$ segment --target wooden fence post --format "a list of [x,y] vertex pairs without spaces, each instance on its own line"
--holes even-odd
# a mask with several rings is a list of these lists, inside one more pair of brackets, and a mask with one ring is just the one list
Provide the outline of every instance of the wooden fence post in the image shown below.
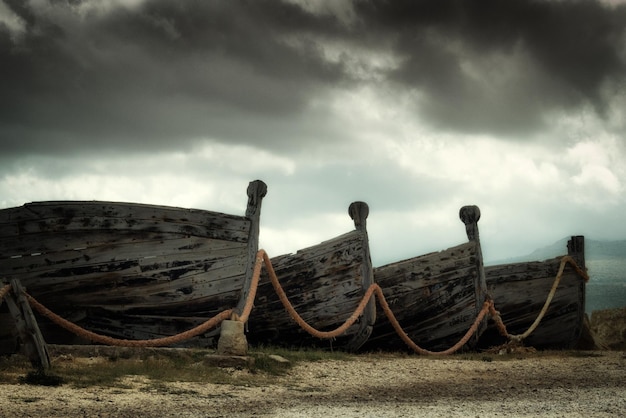
[[45,342],[29,303],[24,294],[24,289],[18,279],[12,279],[10,283],[11,285],[11,291],[5,298],[11,315],[15,322],[19,337],[24,347],[25,353],[34,367],[40,370],[46,370],[50,368],[49,356]]

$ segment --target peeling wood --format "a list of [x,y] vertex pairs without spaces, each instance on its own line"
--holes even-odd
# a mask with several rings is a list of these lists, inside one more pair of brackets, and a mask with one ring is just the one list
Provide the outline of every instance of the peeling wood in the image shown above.
[[[235,308],[242,297],[242,291],[253,269],[257,253],[261,201],[267,190],[264,182],[256,181],[249,184],[246,217],[202,210],[130,203],[87,201],[33,202],[20,207],[0,210],[0,274],[7,278],[19,279],[32,295],[50,309],[67,318],[75,317],[81,326],[107,335],[132,339],[163,337],[202,322],[225,309]],[[68,339],[58,327],[40,318],[45,339],[59,340]],[[162,326],[150,327],[143,324],[163,322]]]
[[[342,324],[356,309],[363,295],[373,281],[368,239],[364,222],[367,215],[367,206],[361,202],[356,202],[351,211],[357,229],[314,246],[299,250],[296,254],[288,254],[275,257],[271,259],[273,267],[288,298],[296,310],[308,324],[321,331],[333,330]],[[256,307],[248,323],[248,340],[252,343],[262,343],[289,346],[334,346],[354,350],[358,349],[367,339],[371,331],[372,317],[376,313],[365,313],[360,320],[334,341],[322,340],[311,336],[299,327],[287,313],[264,272],[257,294]]]
[[[383,266],[374,269],[375,280],[381,287],[391,309],[404,330],[415,343],[428,350],[444,350],[454,345],[466,332],[474,321],[483,304],[476,306],[476,290],[475,285],[480,276],[476,265],[477,247],[473,241],[443,251],[424,255]],[[383,312],[379,307],[377,323],[365,349],[407,349],[405,344],[396,333]]]
[[[381,287],[390,307],[400,324],[411,339],[421,347],[433,351],[445,350],[456,344],[465,334],[474,322],[481,309],[486,296],[486,284],[477,223],[480,218],[480,211],[475,205],[461,208],[459,215],[466,227],[469,242],[438,252],[423,255],[375,268],[374,273],[375,280]],[[395,332],[381,308],[376,315],[378,319],[371,336],[364,349],[407,350],[406,345]],[[486,326],[486,321],[478,328],[477,335],[468,342],[468,347],[473,347]]]
[[11,290],[6,297],[6,301],[9,312],[12,317],[18,335],[24,346],[25,353],[34,367],[41,370],[46,370],[50,368],[50,362],[46,344],[30,306],[24,295],[24,289],[18,279],[10,280]]
[[[495,307],[501,314],[502,319],[510,334],[521,334],[527,330],[541,311],[556,278],[562,256],[548,260],[491,266],[486,268],[488,290],[495,302]],[[525,344],[538,348],[558,348],[562,349],[573,348],[579,340],[583,326],[585,306],[585,280],[568,264],[547,313],[535,331],[525,340]],[[569,253],[584,270],[584,237],[572,237],[568,244]],[[489,329],[481,336],[480,346],[494,346],[504,343],[505,339],[500,336],[494,324],[490,322]]]

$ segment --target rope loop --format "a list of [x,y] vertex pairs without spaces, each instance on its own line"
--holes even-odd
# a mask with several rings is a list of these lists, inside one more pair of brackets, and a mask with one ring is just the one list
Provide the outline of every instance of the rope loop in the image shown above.
[[[330,331],[320,331],[308,324],[298,313],[290,302],[277,277],[268,254],[261,248],[257,253],[252,278],[250,291],[242,312],[239,314],[232,309],[226,309],[199,325],[187,331],[171,336],[146,340],[133,340],[119,339],[98,334],[85,329],[59,316],[51,311],[25,292],[28,301],[39,313],[70,332],[91,341],[114,346],[137,347],[155,347],[176,344],[204,333],[220,324],[227,319],[247,322],[254,305],[262,267],[266,268],[271,282],[282,304],[290,316],[301,328],[314,337],[333,340],[347,331],[359,318],[372,298],[377,301],[396,332],[405,344],[415,352],[424,355],[448,355],[454,353],[463,347],[476,332],[487,315],[491,316],[502,335],[515,342],[521,342],[535,330],[543,318],[549,307],[563,274],[566,263],[571,265],[587,282],[589,278],[571,256],[562,257],[555,281],[540,313],[527,331],[519,335],[509,334],[499,312],[495,308],[494,301],[487,297],[475,320],[466,333],[458,342],[448,349],[440,351],[432,351],[424,349],[414,342],[402,328],[386,300],[381,287],[375,283],[366,290],[355,310],[340,326]],[[0,289],[0,304],[11,289],[9,284]]]
[[52,321],[56,324],[80,337],[84,338],[90,341],[112,346],[133,347],[159,347],[171,345],[184,341],[206,332],[220,324],[224,320],[228,319],[232,315],[232,310],[225,310],[197,326],[187,331],[171,336],[160,338],[144,340],[135,340],[119,339],[95,333],[85,329],[59,316],[41,304],[29,294],[24,293],[29,302],[38,312]]
[[0,306],[1,306],[3,302],[5,297],[11,290],[11,285],[9,284],[7,284],[1,288],[0,291]]
[[587,273],[580,268],[574,259],[570,256],[564,256],[561,259],[558,271],[550,291],[544,304],[540,312],[533,323],[524,333],[515,335],[513,334],[509,334],[499,312],[494,307],[490,308],[490,313],[495,322],[500,334],[512,341],[517,342],[521,342],[534,332],[534,331],[539,325],[546,313],[552,301],[563,275],[566,264],[570,264],[579,275],[583,278],[585,282],[589,282],[589,277]]
[[416,344],[404,331],[390,308],[386,300],[381,287],[375,283],[370,286],[362,297],[357,307],[352,315],[341,325],[334,330],[330,331],[320,331],[314,328],[304,321],[292,306],[280,284],[273,267],[270,258],[264,250],[258,250],[262,255],[271,282],[284,307],[292,318],[298,325],[312,336],[323,339],[332,339],[344,333],[363,314],[364,310],[372,297],[374,297],[381,307],[396,332],[405,343],[414,351],[419,354],[426,355],[445,355],[454,353],[464,346],[475,333],[492,306],[493,302],[489,300],[485,301],[484,305],[473,324],[463,337],[452,347],[446,350],[440,351],[430,351],[423,348]]
[[[251,284],[251,288],[241,314],[237,314],[233,309],[228,309],[221,312],[199,325],[191,329],[175,335],[161,338],[142,340],[137,340],[119,339],[95,333],[85,329],[65,319],[51,311],[30,295],[25,292],[28,301],[39,313],[61,327],[73,333],[78,336],[88,340],[106,345],[114,346],[133,347],[154,347],[167,346],[179,343],[202,334],[220,325],[222,321],[229,319],[247,322],[252,309],[258,286],[262,265],[263,259],[259,251],[256,259]],[[0,302],[12,286],[7,285],[0,290]]]

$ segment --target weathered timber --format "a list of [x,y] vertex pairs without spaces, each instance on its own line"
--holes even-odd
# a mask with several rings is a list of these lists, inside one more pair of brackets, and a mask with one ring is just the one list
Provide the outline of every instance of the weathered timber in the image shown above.
[[[542,309],[557,276],[562,257],[558,257],[553,259],[491,266],[486,268],[488,290],[494,300],[495,308],[499,311],[509,334],[522,334],[532,325]],[[567,264],[557,290],[545,315],[537,328],[523,343],[541,349],[551,348],[562,349],[575,347],[583,330],[585,305],[585,279],[571,265]],[[568,243],[568,254],[574,258],[581,269],[585,269],[584,244],[584,236],[573,236]],[[479,347],[497,346],[507,341],[500,335],[493,321],[490,320],[488,328],[479,341]]]
[[[203,210],[131,203],[84,201],[33,202],[19,207],[0,210],[0,275],[21,281],[31,295],[55,313],[92,331],[120,338],[145,339],[172,335],[197,325],[225,309],[236,309],[246,297],[258,249],[258,240],[261,203],[268,189],[264,182],[257,180],[249,184],[246,216],[239,216]],[[40,318],[42,333],[47,341],[55,343],[75,343],[75,339],[54,324]],[[220,330],[214,330],[188,344],[211,345]]]
[[[486,284],[477,223],[480,218],[480,212],[477,206],[467,206],[460,209],[459,217],[465,223],[469,242],[444,250],[385,265],[374,269],[374,279],[381,288],[390,307],[403,329],[414,342],[423,348],[434,351],[445,350],[455,345],[465,334],[474,322],[484,303],[486,296]],[[406,350],[407,346],[400,338],[380,308],[377,314],[378,319],[370,338],[363,348],[365,350]],[[473,347],[486,326],[484,320],[477,332],[469,341],[466,348]]]
[[38,326],[36,319],[24,294],[24,290],[19,280],[14,279],[10,280],[11,290],[5,297],[9,312],[13,319],[17,334],[22,342],[24,352],[34,367],[41,370],[46,370],[50,368],[50,362],[46,344]]
[[[334,330],[353,314],[366,291],[373,282],[373,277],[366,226],[368,207],[364,202],[355,202],[350,205],[349,212],[355,224],[355,230],[308,248],[302,249],[295,254],[287,254],[271,258],[272,264],[280,283],[293,307],[309,325],[321,331]],[[248,323],[248,341],[252,344],[270,344],[286,346],[310,346],[327,347],[331,346],[348,350],[356,350],[366,341],[370,334],[376,318],[374,303],[369,303],[360,319],[342,335],[331,341],[313,337],[301,328],[287,313],[277,295],[264,268],[258,290],[255,310]]]
[[249,295],[250,295],[251,284],[256,256],[258,251],[259,239],[260,218],[261,206],[261,201],[266,195],[267,191],[267,187],[265,183],[257,181],[250,183],[247,192],[249,198],[246,213],[246,218],[250,220],[250,231],[248,235],[247,256],[250,261],[247,265],[243,286],[239,301],[236,308],[236,312],[240,315],[243,310]]

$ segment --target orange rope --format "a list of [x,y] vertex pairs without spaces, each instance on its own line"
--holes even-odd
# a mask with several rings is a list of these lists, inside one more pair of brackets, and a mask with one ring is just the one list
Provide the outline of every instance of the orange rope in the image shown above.
[[558,286],[562,278],[566,264],[572,265],[577,273],[588,283],[589,278],[586,272],[582,270],[571,256],[564,256],[561,260],[559,269],[547,298],[540,312],[533,323],[524,333],[516,335],[509,334],[501,318],[500,313],[496,310],[494,305],[492,304],[489,310],[492,317],[493,317],[500,334],[515,342],[521,342],[531,334],[537,328],[547,311],[556,292]]
[[[531,334],[538,325],[548,309],[562,276],[566,264],[570,263],[587,282],[588,278],[586,272],[582,271],[571,257],[567,256],[562,258],[558,274],[542,310],[533,324],[523,335],[509,335],[492,300],[486,300],[472,325],[461,339],[453,346],[446,350],[440,351],[429,351],[416,344],[405,332],[395,317],[386,300],[382,290],[378,284],[372,284],[366,291],[352,315],[344,321],[342,325],[331,331],[320,331],[307,324],[293,307],[281,286],[267,253],[261,249],[257,254],[249,293],[241,315],[237,315],[232,309],[225,310],[196,327],[177,335],[148,340],[132,340],[118,339],[94,333],[68,321],[54,313],[42,305],[31,296],[25,293],[30,304],[43,315],[62,327],[86,339],[108,345],[135,347],[149,347],[164,346],[178,343],[206,332],[220,324],[224,320],[230,318],[246,323],[254,306],[261,270],[264,263],[272,284],[281,302],[294,321],[302,328],[312,336],[323,339],[334,338],[343,334],[358,320],[372,297],[376,299],[396,332],[405,343],[416,353],[424,355],[446,355],[454,353],[464,346],[475,333],[487,314],[493,316],[501,333],[511,339],[519,342]],[[10,290],[11,285],[5,285],[0,291],[0,303]]]
[[11,286],[12,285],[8,284],[6,285],[0,289],[0,306],[1,306],[3,301],[4,301],[5,296],[9,293],[11,289]]
[[481,310],[478,314],[474,322],[463,337],[454,345],[446,350],[438,351],[433,351],[427,350],[417,345],[404,331],[395,317],[382,293],[380,289],[379,301],[384,312],[396,332],[405,343],[416,353],[424,355],[447,355],[452,354],[462,348],[477,331],[481,323],[494,303],[490,300],[485,301]]
[[342,334],[357,321],[358,317],[362,314],[370,298],[375,290],[374,285],[370,287],[362,298],[354,313],[341,325],[333,331],[320,331],[314,328],[307,323],[302,318],[293,307],[286,295],[279,282],[269,257],[264,250],[258,250],[262,256],[272,284],[280,300],[287,311],[295,322],[308,333],[317,338],[326,339],[334,338]]
[[430,355],[445,355],[454,353],[464,345],[477,330],[481,322],[493,304],[491,301],[486,301],[473,324],[461,340],[452,347],[443,351],[430,351],[422,348],[415,343],[410,338],[403,330],[389,306],[379,285],[377,284],[372,284],[365,293],[353,314],[341,325],[334,330],[330,331],[320,331],[310,326],[295,310],[286,295],[279,282],[268,255],[264,250],[259,250],[263,257],[271,282],[283,305],[294,321],[302,328],[311,335],[318,338],[328,339],[336,337],[344,333],[349,327],[353,325],[362,314],[371,297],[375,297],[378,301],[394,329],[405,343],[414,351],[419,354]]
[[[238,315],[231,309],[225,310],[201,324],[187,331],[171,336],[161,338],[146,340],[133,340],[119,339],[95,333],[70,322],[51,311],[37,301],[31,295],[25,294],[30,304],[44,316],[48,318],[58,325],[71,332],[81,337],[91,341],[114,346],[139,347],[151,347],[172,345],[194,337],[203,333],[219,325],[224,320],[231,318],[245,323],[248,319],[252,309],[258,286],[262,265],[263,258],[260,251],[257,255],[249,292],[242,314]],[[10,289],[10,284],[0,290],[0,295],[4,296]]]
[[254,268],[252,278],[250,285],[250,291],[247,298],[243,309],[241,315],[233,314],[233,319],[238,320],[244,323],[248,321],[251,312],[254,305],[254,301],[256,297],[262,267],[263,263],[263,258],[262,254],[266,253],[262,250],[258,250],[257,254]]
[[29,302],[39,313],[48,318],[58,325],[75,334],[91,341],[113,346],[136,347],[154,347],[171,345],[177,343],[204,333],[218,325],[224,320],[229,318],[232,314],[232,310],[225,310],[206,321],[198,326],[177,335],[154,339],[146,340],[133,340],[119,339],[98,334],[87,330],[61,317],[42,305],[26,292],[25,295]]

